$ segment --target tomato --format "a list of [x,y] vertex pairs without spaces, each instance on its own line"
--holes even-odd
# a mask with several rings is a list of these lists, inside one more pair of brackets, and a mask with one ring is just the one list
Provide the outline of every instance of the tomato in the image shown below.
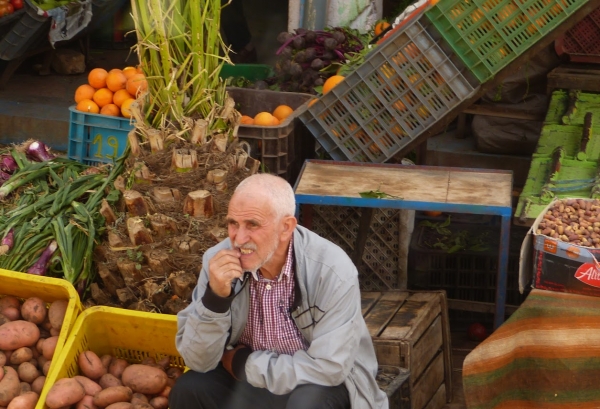
[[18,10],[23,8],[23,0],[11,0],[11,4],[13,5],[14,9],[14,10]]
[[8,13],[8,14],[12,14],[14,11],[15,10],[13,5],[10,3],[6,6],[7,7]]
[[0,17],[8,15],[9,13],[8,5],[7,4],[5,5],[0,5]]
[[0,0],[0,7],[2,7],[8,4],[9,4],[9,0]]
[[482,324],[478,323],[474,323],[469,326],[468,331],[468,338],[471,340],[480,342],[487,338],[487,333],[486,329]]

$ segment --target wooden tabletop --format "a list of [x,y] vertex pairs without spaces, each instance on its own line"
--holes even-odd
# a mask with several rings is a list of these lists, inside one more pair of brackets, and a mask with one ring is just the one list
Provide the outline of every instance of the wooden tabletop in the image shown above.
[[295,188],[296,195],[333,196],[338,197],[361,198],[359,193],[378,190],[390,195],[399,197],[406,201],[477,205],[488,206],[511,207],[512,173],[507,171],[434,167],[428,166],[385,165],[367,164],[354,165],[331,161],[307,161]]

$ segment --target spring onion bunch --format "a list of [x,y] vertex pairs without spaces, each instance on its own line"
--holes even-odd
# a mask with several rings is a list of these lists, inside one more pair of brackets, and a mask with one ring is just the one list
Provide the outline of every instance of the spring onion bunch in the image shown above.
[[226,106],[227,95],[224,82],[220,79],[219,74],[224,62],[228,61],[227,51],[220,35],[221,0],[132,0],[132,11],[138,40],[137,45],[137,53],[148,83],[148,93],[142,104],[145,123],[156,129],[174,129],[181,136],[190,140],[193,123],[189,120],[202,119],[208,121],[208,131],[212,133],[228,133],[233,127],[223,118],[221,110]]
[[82,295],[92,281],[92,256],[95,242],[104,228],[104,221],[99,212],[102,199],[112,197],[118,200],[118,195],[110,194],[113,180],[123,171],[127,150],[111,169],[102,168],[100,172],[89,172],[90,167],[77,162],[51,155],[39,157],[13,149],[10,153],[19,168],[0,188],[0,238],[0,268],[40,275],[48,275],[64,278],[73,284]]

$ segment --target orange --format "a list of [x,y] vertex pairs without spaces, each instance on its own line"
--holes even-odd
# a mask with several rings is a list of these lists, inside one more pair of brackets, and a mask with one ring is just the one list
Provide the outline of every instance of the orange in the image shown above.
[[275,126],[280,125],[280,120],[274,117],[273,116],[272,125]]
[[286,105],[279,105],[273,112],[273,116],[279,120],[279,121],[283,121],[286,118],[293,112],[292,108]]
[[317,101],[318,99],[315,98],[313,99],[309,102],[308,107],[310,107],[314,105]]
[[81,100],[86,99],[91,100],[96,90],[90,85],[88,84],[83,84],[78,87],[75,92],[74,99],[76,103],[79,103]]
[[334,87],[339,83],[344,80],[345,77],[340,75],[335,75],[330,77],[324,82],[323,89],[322,91],[324,95],[327,93]]
[[125,100],[132,98],[132,95],[128,93],[126,89],[119,89],[121,90],[116,91],[113,96],[113,102],[116,106],[120,108]]
[[106,80],[106,87],[110,90],[114,92],[125,88],[127,82],[127,78],[121,70],[113,70],[108,73]]
[[436,217],[441,215],[443,213],[440,211],[424,211],[424,214],[431,217]]
[[137,70],[135,67],[129,66],[124,68],[123,68],[122,72],[126,77],[128,79],[132,76],[139,72]]
[[99,108],[97,104],[93,101],[89,99],[83,99],[77,104],[76,109],[83,112],[94,113],[99,113]]
[[271,113],[267,112],[259,112],[254,118],[254,125],[263,126],[273,126],[274,124],[274,120],[277,120]]
[[116,105],[111,103],[106,105],[101,108],[100,113],[101,114],[111,116],[120,116],[121,110],[120,112],[120,108]]
[[92,69],[88,75],[88,84],[97,89],[106,87],[106,77],[108,76],[108,72],[101,68]]
[[242,115],[241,120],[241,124],[252,125],[254,124],[254,119],[251,117],[246,115]]
[[126,85],[126,89],[132,96],[136,97],[138,96],[138,92],[142,92],[146,90],[148,86],[146,78],[144,74],[137,73],[128,79]]
[[121,108],[121,113],[123,117],[127,118],[131,118],[132,114],[131,113],[131,109],[130,107],[133,102],[135,102],[135,99],[131,98],[129,98],[122,103]]
[[390,24],[388,22],[384,21],[380,21],[375,25],[374,30],[375,36],[378,36],[382,33],[388,28],[390,27]]
[[99,89],[94,93],[93,100],[100,108],[108,104],[111,104],[113,100],[113,92],[107,88],[103,88]]

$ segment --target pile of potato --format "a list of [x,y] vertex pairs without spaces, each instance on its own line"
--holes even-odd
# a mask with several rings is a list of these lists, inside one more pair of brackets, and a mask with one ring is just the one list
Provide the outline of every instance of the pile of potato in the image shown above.
[[544,215],[537,228],[536,233],[544,235],[572,244],[585,247],[600,248],[600,200],[580,199],[565,199],[557,201]]
[[170,367],[169,357],[165,357],[157,362],[152,358],[147,358],[139,364],[129,364],[126,360],[107,355],[100,357],[92,351],[83,351],[78,358],[78,364],[81,374],[72,378],[64,378],[57,381],[48,392],[46,399],[46,406],[51,409],[56,409],[76,405],[76,409],[94,409],[98,408],[117,409],[168,409],[168,397],[175,380],[182,374],[182,370],[176,367]]
[[18,298],[13,296],[0,297],[0,408],[17,409],[34,409],[43,387],[53,358],[68,305],[68,301],[60,300],[53,302],[48,308],[44,301],[37,297],[32,297],[22,301]]

